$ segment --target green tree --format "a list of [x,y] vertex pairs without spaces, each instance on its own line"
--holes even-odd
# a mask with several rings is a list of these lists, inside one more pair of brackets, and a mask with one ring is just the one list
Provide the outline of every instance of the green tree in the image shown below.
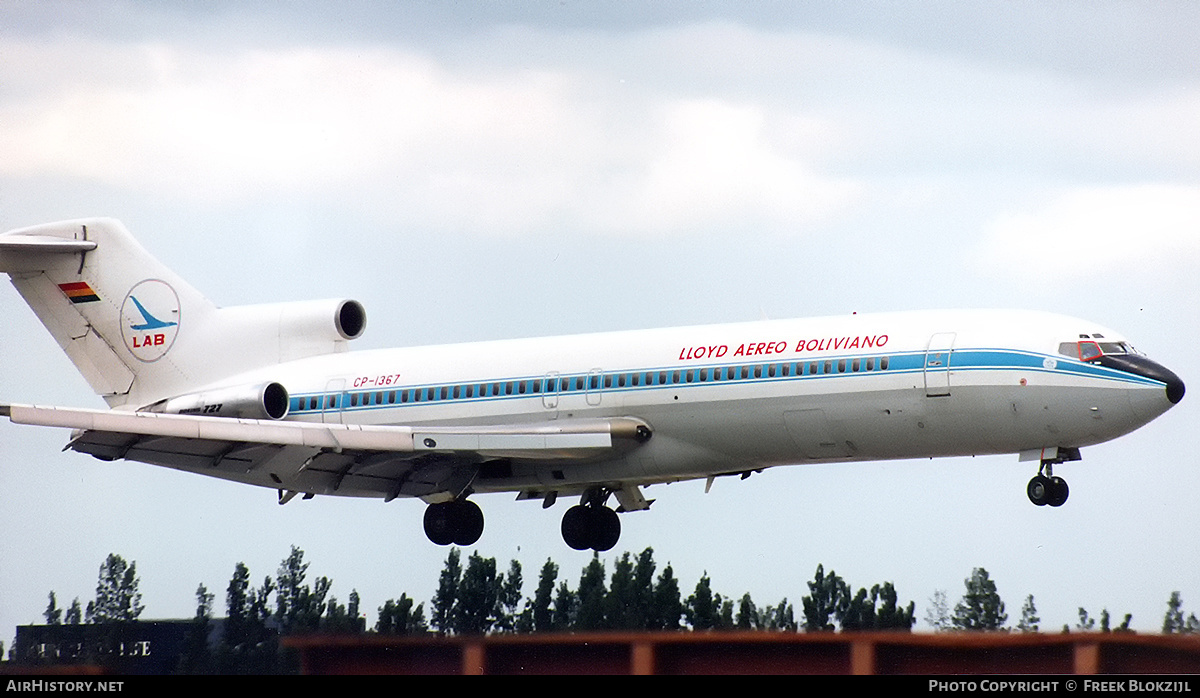
[[595,630],[607,628],[606,599],[607,593],[605,581],[606,573],[603,564],[599,558],[598,552],[594,552],[592,558],[583,570],[577,591],[578,605],[576,618],[573,628],[580,630]]
[[54,591],[50,591],[48,597],[48,605],[43,614],[47,625],[57,625],[61,624],[62,611],[57,604],[56,595]]
[[316,579],[311,587],[305,583],[309,563],[304,562],[304,552],[298,547],[293,545],[289,554],[281,563],[277,571],[275,588],[276,612],[276,620],[281,634],[285,634],[318,630],[326,609],[326,598],[332,585],[331,581],[323,576]]
[[1037,613],[1033,595],[1029,594],[1025,600],[1021,610],[1021,617],[1017,625],[1017,629],[1024,633],[1035,633],[1039,631],[1040,618]]
[[325,614],[321,621],[321,629],[326,632],[352,634],[362,632],[364,624],[359,612],[360,598],[356,590],[352,590],[347,604],[343,605],[332,595],[326,606]]
[[1183,602],[1179,591],[1173,591],[1168,601],[1168,609],[1164,619],[1162,630],[1163,634],[1191,634],[1200,633],[1200,622],[1194,614],[1189,614],[1188,619],[1184,620],[1182,607]]
[[424,617],[424,611],[423,604],[417,604],[414,608],[414,600],[403,594],[398,600],[388,600],[378,611],[378,619],[375,629],[379,634],[398,635],[408,635],[423,634],[429,630]]
[[964,581],[966,592],[955,608],[952,622],[955,628],[966,630],[998,630],[1003,628],[1007,620],[1004,603],[997,592],[995,583],[984,568],[975,568],[970,578]]
[[83,612],[80,600],[76,597],[67,611],[64,618],[64,623],[70,625],[80,625],[83,621]]
[[823,565],[819,564],[813,580],[807,583],[811,594],[802,598],[805,619],[804,628],[809,632],[835,630],[831,619],[840,613],[845,614],[850,601],[848,586],[832,569],[827,576],[823,569]]
[[654,584],[651,603],[647,625],[649,629],[658,630],[681,630],[681,620],[684,615],[684,606],[678,581],[674,575],[672,566],[668,564],[659,575]]
[[736,628],[743,630],[754,630],[763,629],[764,623],[759,611],[752,600],[750,595],[747,591],[739,601],[735,623]]
[[250,572],[244,563],[238,562],[226,591],[226,619],[223,625],[222,640],[218,657],[218,666],[221,672],[227,674],[259,674],[274,673],[278,671],[278,634],[267,626],[271,617],[270,597],[274,590],[274,581],[269,577],[265,578],[262,587],[256,590],[250,587]]
[[510,563],[508,571],[504,577],[500,589],[500,595],[496,628],[502,632],[516,632],[519,626],[529,624],[528,620],[522,620],[521,615],[518,611],[522,600],[523,582],[522,565],[514,558]]
[[568,582],[564,581],[559,584],[556,590],[552,615],[553,630],[566,630],[574,628],[578,612],[579,603],[577,594],[569,588]]
[[634,566],[630,553],[626,550],[615,563],[604,603],[605,607],[606,627],[613,629],[641,630],[643,622],[641,603],[634,579]]
[[539,574],[538,586],[532,601],[532,630],[539,632],[546,632],[554,629],[551,608],[559,567],[548,557]]
[[713,593],[709,576],[705,572],[697,584],[693,592],[688,598],[684,606],[684,614],[688,623],[693,630],[708,630],[715,629],[720,622],[721,602],[720,596]]
[[910,601],[907,607],[902,609],[898,604],[898,596],[893,584],[889,581],[872,588],[872,595],[877,595],[881,605],[876,612],[875,628],[885,630],[901,630],[910,631],[915,623],[915,602]]
[[953,628],[947,597],[947,592],[944,590],[935,590],[934,594],[930,599],[925,619],[927,623],[934,631],[939,632]]
[[453,614],[458,595],[458,587],[462,577],[461,556],[458,547],[451,547],[439,578],[439,584],[431,605],[431,626],[440,633],[445,634],[451,633],[453,628]]
[[652,548],[646,548],[634,559],[629,552],[625,552],[616,562],[609,585],[606,614],[609,628],[618,629],[641,630],[653,627],[654,585],[654,575],[656,567]]
[[793,605],[784,597],[777,606],[768,606],[762,613],[766,630],[796,632],[799,626],[795,618]]
[[500,614],[502,577],[497,576],[495,558],[484,558],[475,551],[470,557],[465,571],[458,585],[457,598],[451,612],[451,630],[456,633],[479,634],[489,632],[496,624]]
[[214,671],[213,658],[209,648],[208,638],[211,624],[214,596],[201,582],[196,591],[197,609],[185,640],[185,645],[179,668],[181,673],[192,674],[207,674]]
[[137,620],[143,610],[141,595],[138,590],[139,582],[136,572],[136,563],[127,563],[120,555],[110,554],[100,566],[95,601],[88,605],[87,623],[98,623],[132,622]]

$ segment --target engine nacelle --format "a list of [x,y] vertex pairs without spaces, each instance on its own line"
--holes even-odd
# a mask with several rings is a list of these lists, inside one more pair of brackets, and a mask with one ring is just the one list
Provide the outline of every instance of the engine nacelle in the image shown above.
[[225,338],[220,353],[212,358],[228,364],[228,370],[215,373],[233,375],[249,369],[319,355],[347,351],[349,341],[360,337],[366,328],[366,311],[358,301],[344,299],[334,299],[240,306],[218,309],[215,318],[203,329],[209,336]]
[[323,338],[331,341],[356,339],[364,333],[366,321],[365,309],[359,302],[352,300],[320,300],[283,303],[273,306],[279,308],[279,330],[281,342],[285,342],[290,339],[306,339]]
[[168,414],[180,414],[278,420],[286,416],[289,410],[289,394],[283,386],[275,381],[259,385],[222,388],[165,399],[148,406],[145,411]]

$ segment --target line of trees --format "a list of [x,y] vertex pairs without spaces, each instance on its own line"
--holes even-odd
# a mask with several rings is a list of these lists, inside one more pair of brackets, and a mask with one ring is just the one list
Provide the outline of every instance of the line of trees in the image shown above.
[[[178,669],[191,673],[275,673],[295,670],[295,657],[280,649],[280,635],[312,633],[445,634],[512,633],[594,630],[751,630],[797,632],[868,630],[911,631],[915,621],[915,602],[903,606],[891,581],[855,589],[842,578],[819,565],[800,603],[800,617],[786,597],[774,605],[758,606],[747,593],[737,598],[716,593],[706,572],[686,597],[670,563],[660,570],[650,547],[635,556],[626,551],[613,562],[611,575],[596,553],[583,569],[575,586],[560,577],[560,567],[549,558],[541,567],[532,596],[524,596],[523,568],[515,559],[501,572],[495,559],[472,552],[464,563],[460,549],[450,548],[429,607],[404,593],[378,606],[375,625],[369,627],[356,589],[343,605],[331,592],[333,581],[323,576],[309,582],[303,550],[294,546],[273,575],[254,586],[247,565],[238,562],[225,591],[225,615],[213,644],[215,594],[201,583],[196,590],[197,607]],[[64,612],[52,590],[44,616],[46,624],[126,624],[136,622],[143,610],[136,565],[112,553],[100,567],[95,599],[83,607],[77,597]],[[946,591],[936,591],[924,617],[933,630],[1007,631],[1008,613],[987,570],[977,567],[964,582],[966,592],[952,609]],[[1193,613],[1185,618],[1180,592],[1171,593],[1162,633],[1200,633],[1200,622]],[[1114,628],[1107,608],[1095,620],[1081,607],[1076,631],[1128,632],[1131,615]],[[1015,631],[1039,632],[1040,621],[1032,594],[1025,599]]]

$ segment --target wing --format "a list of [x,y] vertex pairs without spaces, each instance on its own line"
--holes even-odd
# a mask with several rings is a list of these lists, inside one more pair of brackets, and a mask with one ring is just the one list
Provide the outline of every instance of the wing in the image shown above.
[[573,461],[602,458],[649,439],[650,429],[643,421],[629,417],[479,426],[381,426],[269,420],[0,404],[0,414],[15,423],[75,429],[66,448],[107,460],[134,460],[280,490],[281,502],[297,493],[379,497],[459,495],[483,472],[504,473],[514,462]]

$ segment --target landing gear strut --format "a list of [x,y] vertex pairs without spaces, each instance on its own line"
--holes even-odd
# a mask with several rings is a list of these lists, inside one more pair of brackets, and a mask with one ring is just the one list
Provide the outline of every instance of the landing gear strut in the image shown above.
[[431,504],[427,507],[424,517],[424,529],[430,541],[439,545],[447,545],[453,543],[459,545],[470,545],[479,540],[484,527],[484,518],[479,506],[466,498],[453,501]]
[[602,552],[612,549],[619,540],[621,529],[619,517],[614,510],[603,504],[609,493],[602,488],[586,492],[582,498],[582,503],[567,510],[562,519],[561,530],[563,538],[568,546],[576,550],[591,549]]

